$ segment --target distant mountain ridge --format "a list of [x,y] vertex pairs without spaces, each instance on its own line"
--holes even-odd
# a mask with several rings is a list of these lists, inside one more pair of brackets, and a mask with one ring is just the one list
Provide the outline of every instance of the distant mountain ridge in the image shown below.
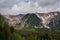
[[[60,16],[60,12],[49,12],[49,13],[31,13],[31,14],[19,14],[19,15],[2,15],[3,16],[4,21],[7,21],[11,25],[12,24],[12,25],[20,24],[21,23],[22,25],[24,24],[26,26],[32,25],[33,26],[33,23],[35,27],[38,23],[40,25],[39,23],[40,22],[40,18],[42,20],[43,25],[45,28],[51,28],[48,25],[50,23],[50,20],[52,20],[55,16]],[[24,21],[25,23],[23,23]],[[22,22],[22,23],[21,22]]]
[[9,23],[9,25],[14,25],[15,27],[15,25],[20,23],[21,22],[21,18],[25,15],[24,14],[20,14],[18,15],[3,15],[2,14],[3,18],[4,21]]

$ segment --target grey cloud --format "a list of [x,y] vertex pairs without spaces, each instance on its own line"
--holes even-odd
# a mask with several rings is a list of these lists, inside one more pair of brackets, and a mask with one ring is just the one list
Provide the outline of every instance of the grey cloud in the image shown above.
[[29,0],[33,2],[38,2],[39,6],[45,7],[43,6],[53,5],[57,3],[58,2],[60,2],[60,0]]
[[15,13],[16,14],[23,13],[36,12],[45,12],[56,11],[60,11],[60,0],[32,0],[26,1],[28,0],[24,1],[26,0],[1,0],[0,3],[0,13],[1,11],[4,15],[4,13],[7,14],[14,14]]
[[16,3],[16,0],[4,0],[0,1],[0,8],[10,7]]

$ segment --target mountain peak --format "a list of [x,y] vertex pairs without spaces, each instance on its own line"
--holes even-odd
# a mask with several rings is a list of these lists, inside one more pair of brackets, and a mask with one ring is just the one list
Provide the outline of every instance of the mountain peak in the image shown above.
[[39,18],[38,18],[36,14],[29,14],[25,15],[22,19],[25,27],[26,27],[30,26],[28,27],[34,27],[35,26],[40,27],[42,24],[42,20]]

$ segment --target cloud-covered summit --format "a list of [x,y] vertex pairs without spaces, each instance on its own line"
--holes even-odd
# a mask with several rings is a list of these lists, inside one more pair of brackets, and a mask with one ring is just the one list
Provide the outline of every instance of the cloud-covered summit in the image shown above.
[[60,11],[60,0],[0,0],[0,12],[3,14],[16,14],[14,15],[21,13],[26,13],[39,12],[45,12],[56,11]]

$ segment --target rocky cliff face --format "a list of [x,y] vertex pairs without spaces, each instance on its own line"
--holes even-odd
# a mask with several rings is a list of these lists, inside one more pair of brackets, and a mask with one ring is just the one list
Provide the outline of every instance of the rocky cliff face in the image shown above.
[[20,15],[3,15],[3,19],[4,21],[9,23],[9,25],[13,26],[17,25],[20,25],[21,21],[21,18],[25,15],[21,14],[22,15],[18,14]]
[[54,17],[59,15],[60,17],[60,12],[51,12],[49,13],[41,13],[35,14],[40,18],[41,18],[43,22],[42,21],[43,25],[47,28],[51,28],[50,27],[46,25],[49,24],[50,20],[54,18]]

